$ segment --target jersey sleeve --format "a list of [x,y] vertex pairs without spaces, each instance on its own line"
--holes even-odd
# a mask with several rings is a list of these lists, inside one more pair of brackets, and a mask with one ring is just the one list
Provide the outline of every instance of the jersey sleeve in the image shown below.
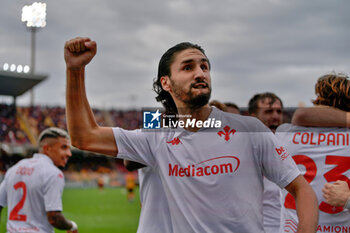
[[256,135],[258,143],[257,150],[258,150],[259,158],[262,167],[263,175],[273,182],[277,184],[280,188],[284,188],[296,178],[300,173],[295,163],[284,146],[280,143],[276,136],[271,132],[263,132],[262,135]]
[[0,206],[4,207],[7,206],[7,196],[6,183],[6,179],[4,178],[0,185]]
[[118,147],[118,158],[126,159],[137,162],[143,164],[147,166],[154,167],[155,162],[152,150],[151,133],[145,133],[140,130],[126,130],[119,128],[113,128],[113,131],[117,147]]
[[46,212],[51,211],[61,211],[63,210],[62,203],[62,195],[64,187],[64,176],[62,172],[57,170],[53,172],[50,172],[47,176],[45,181],[44,192],[44,196],[45,208]]

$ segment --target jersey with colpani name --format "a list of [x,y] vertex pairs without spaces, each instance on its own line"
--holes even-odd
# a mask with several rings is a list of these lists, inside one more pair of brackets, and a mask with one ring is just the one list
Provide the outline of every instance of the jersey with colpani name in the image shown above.
[[173,233],[168,204],[159,174],[150,167],[146,167],[138,170],[140,189],[139,188],[141,205],[142,204],[137,233]]
[[54,228],[48,221],[46,212],[51,211],[62,211],[62,203],[61,199],[64,186],[64,177],[62,172],[55,166],[50,158],[43,154],[35,153],[33,158],[21,160],[7,171],[4,179],[0,186],[0,206],[8,206],[7,232],[46,233],[54,233]]
[[[342,180],[347,181],[350,185],[350,158],[349,147],[350,131],[345,128],[330,128],[308,127],[302,127],[289,124],[283,124],[277,130],[276,135],[285,146],[295,161],[298,167],[317,195],[319,207],[319,221],[318,232],[343,232],[350,231],[350,226],[349,222],[350,216],[350,212],[340,207],[334,207],[326,203],[322,195],[322,189],[325,183],[329,182],[331,183],[337,180]],[[295,207],[294,198],[283,190],[282,193],[282,207],[281,232],[296,232],[296,225],[298,222]],[[346,231],[343,231],[344,227]]]
[[174,232],[234,232],[259,233],[263,232],[262,208],[263,176],[267,177],[281,187],[285,187],[300,174],[294,162],[285,152],[280,154],[280,145],[271,131],[255,118],[226,113],[214,108],[209,117],[222,121],[222,127],[218,129],[203,128],[196,132],[192,132],[181,129],[171,129],[148,132],[139,130],[133,131],[128,131],[118,128],[113,128],[115,138],[119,153],[118,157],[142,163],[154,169],[159,175],[163,184],[171,215],[172,226]]

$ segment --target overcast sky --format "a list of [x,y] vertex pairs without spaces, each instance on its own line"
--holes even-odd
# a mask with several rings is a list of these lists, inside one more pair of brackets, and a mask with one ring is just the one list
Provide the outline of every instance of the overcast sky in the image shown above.
[[[197,0],[96,0],[47,0],[47,26],[37,32],[36,72],[49,74],[49,78],[34,89],[36,104],[65,106],[65,65],[63,57],[63,48],[65,41],[78,36],[87,36],[96,41],[98,48],[97,54],[87,68],[87,95],[92,106],[102,108],[157,107],[152,88],[152,80],[157,74],[157,65],[162,54],[170,47],[180,42],[187,41],[199,44],[204,48],[212,64],[212,99],[235,102],[241,107],[246,107],[249,100],[255,93],[270,91],[280,96],[286,107],[295,107],[302,101],[307,106],[312,106],[310,100],[314,98],[314,85],[318,77],[330,71],[349,73],[350,57],[349,53],[350,31],[350,1],[346,0]],[[30,64],[30,32],[21,21],[21,10],[23,6],[35,2],[24,0],[2,0],[0,19],[0,63]],[[30,101],[29,94],[18,97],[18,105],[28,105]],[[9,99],[0,96],[1,103]]]

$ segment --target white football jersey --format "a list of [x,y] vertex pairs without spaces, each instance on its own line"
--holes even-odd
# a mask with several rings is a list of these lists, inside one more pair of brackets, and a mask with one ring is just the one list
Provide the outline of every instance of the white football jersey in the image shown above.
[[216,129],[202,128],[196,132],[192,132],[182,129],[163,129],[156,131],[146,132],[142,130],[129,131],[118,128],[113,128],[115,138],[119,153],[117,157],[145,164],[155,170],[160,176],[169,206],[173,231],[182,233],[193,232],[211,232],[264,233],[262,211],[263,176],[267,177],[283,188],[296,178],[300,173],[291,158],[279,143],[271,131],[255,118],[222,112],[214,107],[209,118],[222,121],[221,128]]
[[[307,127],[302,127],[289,124],[283,124],[277,130],[276,135],[286,147],[288,151],[292,156],[301,172],[312,187],[317,195],[319,207],[319,219],[318,232],[350,232],[350,212],[340,207],[335,207],[326,203],[322,195],[322,189],[325,183],[330,183],[339,180],[347,181],[350,185],[350,152],[349,147],[350,133],[348,129],[340,128],[329,128]],[[284,190],[282,192],[282,209],[281,232],[296,232],[296,227],[298,220],[296,215],[294,198]]]
[[64,177],[62,172],[55,166],[50,158],[46,155],[37,153],[31,159],[22,159],[7,171],[4,179],[0,186],[0,206],[8,206],[7,232],[43,233],[54,233],[53,226],[48,222],[47,211],[62,211],[62,203],[61,199],[64,186]]
[[138,170],[138,174],[140,187],[139,191],[141,204],[142,204],[137,233],[171,233],[173,232],[168,204],[163,187],[159,174],[149,167],[146,167]]
[[274,183],[269,180],[265,177],[264,176],[263,184],[264,182],[263,204],[263,209],[264,227],[265,233],[277,233],[279,230],[280,226],[281,204],[280,205],[281,188],[279,187]]

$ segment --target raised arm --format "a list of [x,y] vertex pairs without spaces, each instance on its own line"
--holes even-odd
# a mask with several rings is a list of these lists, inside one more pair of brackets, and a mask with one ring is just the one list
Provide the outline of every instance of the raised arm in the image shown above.
[[296,209],[299,221],[298,226],[297,233],[315,233],[317,228],[318,220],[318,207],[317,198],[311,186],[307,182],[303,176],[299,176],[295,179],[286,187],[287,191],[293,195],[296,201]]
[[315,106],[317,107],[304,108],[300,108],[296,110],[293,116],[292,120],[292,124],[303,126],[337,127],[350,127],[350,113],[334,108],[326,106]]
[[88,38],[77,37],[65,43],[64,54],[66,65],[67,86],[66,87],[66,114],[68,130],[71,138],[72,145],[82,150],[86,150],[113,156],[116,156],[118,151],[113,135],[112,128],[106,127],[101,127],[97,124],[86,95],[85,86],[85,67],[92,59],[95,55],[97,50],[96,42],[92,41]]
[[78,228],[76,223],[72,221],[67,220],[61,212],[62,211],[50,211],[46,213],[48,214],[47,215],[49,223],[56,228],[62,230],[67,230],[68,233],[78,233]]

